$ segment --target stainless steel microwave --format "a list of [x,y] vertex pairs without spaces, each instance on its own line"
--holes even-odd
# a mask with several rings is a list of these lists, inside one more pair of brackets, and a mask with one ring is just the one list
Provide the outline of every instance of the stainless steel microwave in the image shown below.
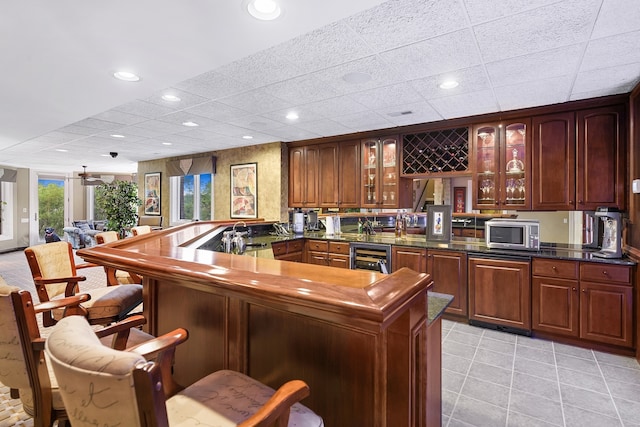
[[539,234],[540,228],[539,220],[528,220],[508,219],[494,219],[490,220],[485,223],[485,234],[486,244],[488,248],[499,248],[528,250],[539,250],[540,246]]

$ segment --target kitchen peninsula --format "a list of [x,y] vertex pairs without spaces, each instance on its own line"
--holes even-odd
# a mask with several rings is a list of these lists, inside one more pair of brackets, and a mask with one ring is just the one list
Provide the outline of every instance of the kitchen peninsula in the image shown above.
[[[186,385],[215,370],[227,368],[242,371],[274,388],[294,377],[309,383],[312,395],[303,402],[322,416],[327,426],[435,426],[441,423],[441,348],[440,314],[450,300],[444,295],[426,295],[432,281],[429,275],[404,268],[389,275],[368,271],[346,270],[189,248],[191,243],[216,230],[230,226],[228,222],[197,222],[79,251],[81,258],[109,267],[133,271],[144,276],[144,309],[150,333],[160,334],[181,326],[189,330],[189,340],[179,348],[176,356],[175,375],[179,382]],[[442,306],[434,309],[434,302],[439,300]]]

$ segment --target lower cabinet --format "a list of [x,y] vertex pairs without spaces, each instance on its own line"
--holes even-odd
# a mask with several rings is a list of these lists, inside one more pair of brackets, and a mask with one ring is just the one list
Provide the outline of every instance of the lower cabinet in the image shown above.
[[539,331],[624,347],[633,347],[633,289],[631,279],[631,267],[607,264],[543,259],[534,259],[532,288],[533,300],[533,329]]
[[350,248],[348,242],[343,242],[320,240],[307,240],[306,247],[306,263],[321,265],[350,269]]
[[465,252],[416,248],[393,246],[392,253],[392,263],[394,271],[402,267],[407,267],[418,272],[426,272],[430,274],[433,281],[432,291],[453,295],[454,299],[445,312],[449,314],[457,315],[466,317],[468,313],[467,302],[467,256]]
[[304,239],[297,239],[288,241],[274,242],[272,244],[272,250],[274,255],[274,259],[278,260],[299,262],[303,262]]
[[468,267],[469,311],[469,319],[481,322],[527,331],[531,331],[530,265],[529,261],[498,259],[492,259],[469,256]]

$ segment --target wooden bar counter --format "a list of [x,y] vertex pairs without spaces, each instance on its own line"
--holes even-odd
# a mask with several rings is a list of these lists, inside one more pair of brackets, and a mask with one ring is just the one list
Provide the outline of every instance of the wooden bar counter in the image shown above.
[[427,291],[432,282],[430,277],[405,268],[389,275],[359,270],[348,270],[187,248],[188,244],[228,222],[196,222],[78,251],[82,259],[106,266],[136,272],[144,277],[144,309],[150,333],[161,334],[180,326],[189,330],[189,340],[179,348],[176,356],[175,377],[185,386],[213,371],[225,368],[241,371],[275,388],[290,379],[302,379],[310,385],[311,395],[303,402],[324,418],[326,425],[331,427],[348,426],[423,426],[440,424],[440,321],[431,338],[427,312]]

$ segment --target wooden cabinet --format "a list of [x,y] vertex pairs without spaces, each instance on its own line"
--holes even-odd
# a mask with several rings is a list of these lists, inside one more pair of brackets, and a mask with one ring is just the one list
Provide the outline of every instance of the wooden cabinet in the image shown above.
[[432,290],[442,293],[453,295],[454,299],[446,310],[446,313],[465,317],[468,315],[467,296],[467,254],[463,252],[440,250],[433,250],[429,249],[427,257],[427,267],[426,271],[430,274],[434,283]]
[[530,261],[499,259],[487,259],[473,256],[469,256],[468,266],[469,320],[492,324],[524,331],[529,331],[531,327],[530,269]]
[[272,250],[274,255],[274,259],[285,261],[303,262],[304,239],[295,239],[297,240],[292,240],[276,242],[272,242]]
[[307,240],[306,247],[306,263],[321,265],[350,269],[350,247],[348,242],[343,242],[320,240]]
[[581,263],[580,268],[580,338],[627,347],[633,347],[633,288],[631,282],[631,267],[597,263]]
[[384,138],[363,140],[361,147],[361,184],[362,188],[361,197],[361,206],[368,208],[412,208],[412,196],[411,179],[401,177],[398,164],[398,138],[394,136]]
[[337,143],[322,144],[318,146],[318,175],[318,207],[335,207],[338,203],[339,179],[339,147]]
[[623,156],[626,136],[625,129],[625,107],[620,105],[540,116],[533,118],[532,162],[533,166],[532,195],[532,209],[537,210],[593,210],[599,206],[625,208],[624,185],[626,166]]
[[523,119],[504,123],[478,125],[474,127],[473,153],[474,169],[473,181],[474,209],[494,209],[498,207],[505,209],[530,209],[530,172],[531,168],[530,157],[530,119]]
[[[344,141],[339,144],[338,183],[338,203],[337,207],[344,208],[356,208],[360,207],[361,198],[360,195],[361,184],[360,177],[360,140]],[[325,185],[323,180],[321,185]]]
[[319,177],[318,168],[319,149],[317,145],[307,146],[291,147],[289,151],[289,207],[318,207],[318,181]]
[[532,293],[533,297],[532,309],[533,330],[626,347],[633,347],[632,326],[633,304],[632,298],[633,290],[631,283],[631,267],[599,263],[594,263],[534,258],[533,265]]
[[594,210],[600,206],[618,207],[621,211],[625,209],[625,188],[626,162],[624,157],[626,136],[626,115],[624,106],[607,107],[578,111],[576,115],[577,126],[576,205],[576,210]]
[[421,248],[398,246],[394,245],[392,248],[392,259],[391,263],[394,271],[396,271],[403,267],[409,268],[416,272],[423,273],[427,271],[427,250]]

